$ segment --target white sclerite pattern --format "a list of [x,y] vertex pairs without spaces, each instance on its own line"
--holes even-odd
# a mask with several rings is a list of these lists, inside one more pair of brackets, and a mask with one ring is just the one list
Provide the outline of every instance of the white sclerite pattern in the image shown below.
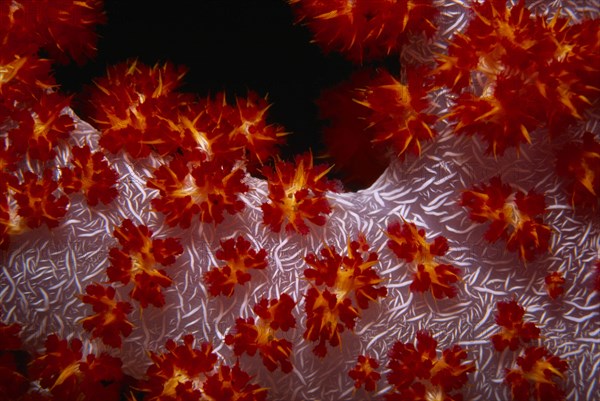
[[[199,340],[211,340],[223,361],[232,365],[236,359],[223,340],[238,316],[251,316],[254,303],[262,297],[272,298],[286,292],[300,303],[294,312],[298,327],[283,335],[294,344],[292,360],[295,370],[289,374],[267,372],[258,356],[241,358],[241,366],[261,385],[269,388],[269,400],[349,400],[380,399],[389,389],[383,376],[376,393],[355,392],[347,371],[355,365],[357,355],[365,352],[379,359],[384,374],[388,351],[395,341],[414,342],[417,330],[428,329],[443,349],[457,343],[466,348],[477,368],[463,392],[465,400],[510,400],[509,389],[502,383],[505,368],[513,367],[517,352],[496,353],[488,338],[498,330],[494,320],[496,302],[514,298],[528,310],[525,319],[537,323],[544,338],[538,342],[555,354],[567,359],[570,366],[564,386],[568,401],[598,400],[600,355],[600,294],[591,291],[594,261],[600,257],[600,220],[597,215],[571,210],[562,182],[554,173],[554,150],[561,146],[545,140],[543,131],[533,133],[534,146],[524,146],[518,158],[513,150],[497,160],[483,155],[484,146],[476,139],[453,137],[447,124],[440,124],[438,139],[424,148],[422,158],[393,163],[371,188],[354,193],[328,194],[334,210],[326,226],[313,228],[309,236],[274,234],[262,224],[261,204],[267,198],[266,182],[248,176],[251,191],[243,197],[247,207],[240,215],[230,216],[218,227],[196,222],[189,229],[169,228],[162,223],[162,216],[151,211],[150,201],[157,192],[145,188],[145,180],[159,163],[108,156],[121,177],[118,187],[120,195],[112,205],[88,208],[80,196],[72,197],[70,209],[62,224],[52,231],[42,228],[14,239],[9,251],[1,254],[0,296],[3,320],[24,324],[23,342],[38,351],[49,333],[83,338],[86,352],[108,351],[122,357],[127,372],[141,377],[149,363],[146,350],[161,351],[166,339],[191,333]],[[105,347],[99,340],[92,341],[77,321],[92,311],[75,297],[90,283],[106,281],[108,248],[118,245],[111,233],[124,217],[148,226],[157,237],[180,237],[185,251],[175,264],[166,269],[174,284],[164,291],[167,305],[162,309],[152,307],[129,315],[136,327],[120,351]],[[303,340],[305,320],[303,295],[309,285],[303,278],[303,256],[333,242],[338,250],[344,250],[348,236],[353,237],[363,231],[371,245],[380,255],[380,263],[376,266],[390,293],[382,302],[369,308],[359,319],[354,333],[344,332],[341,348],[330,348],[322,361],[311,353],[314,344]],[[549,211],[545,219],[553,229],[551,252],[526,266],[513,254],[505,251],[505,243],[489,244],[481,239],[486,226],[471,223],[466,210],[458,205],[460,191],[499,175],[518,188],[544,193]],[[402,217],[426,229],[428,239],[443,234],[450,241],[450,251],[444,260],[460,268],[464,275],[456,299],[435,300],[429,295],[411,294],[412,267],[398,260],[386,246],[387,239],[383,232],[389,222]],[[269,268],[253,272],[253,280],[244,287],[236,287],[234,298],[209,297],[201,275],[217,264],[214,253],[219,247],[219,240],[240,234],[269,252]],[[440,3],[445,37],[466,23],[465,5],[453,0]],[[598,15],[598,4],[593,1],[537,3],[535,10],[563,8],[570,16]],[[565,297],[552,302],[544,291],[544,276],[555,269],[564,272],[567,281]],[[97,143],[98,132],[80,120],[74,138],[80,143]],[[590,115],[577,131],[600,133],[600,115]],[[433,99],[441,113],[449,104],[443,92]],[[405,49],[403,58],[421,57],[418,46]],[[118,297],[126,300],[130,286],[117,288]],[[67,151],[61,154],[62,164],[70,158]]]

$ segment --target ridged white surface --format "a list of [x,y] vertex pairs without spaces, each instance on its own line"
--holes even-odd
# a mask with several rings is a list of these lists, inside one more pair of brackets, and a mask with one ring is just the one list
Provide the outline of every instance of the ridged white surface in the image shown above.
[[[555,152],[568,138],[550,144],[543,131],[533,133],[534,146],[524,146],[518,158],[513,150],[496,160],[483,154],[485,147],[476,139],[453,137],[447,124],[439,124],[440,136],[425,148],[421,157],[393,163],[371,188],[356,193],[328,194],[334,211],[325,227],[314,227],[309,236],[274,234],[261,223],[260,204],[266,200],[266,182],[247,177],[251,190],[244,198],[247,207],[242,214],[227,217],[219,227],[196,222],[189,229],[169,228],[162,224],[162,216],[151,211],[150,200],[157,194],[145,187],[146,179],[157,165],[155,161],[131,161],[121,157],[108,157],[121,176],[118,186],[120,195],[112,205],[88,208],[81,197],[72,197],[70,208],[61,226],[49,232],[45,227],[13,239],[10,250],[1,254],[0,296],[4,321],[24,324],[24,342],[32,349],[42,349],[46,335],[56,332],[65,337],[90,338],[77,321],[92,311],[75,297],[90,283],[107,281],[108,250],[117,244],[111,233],[125,217],[150,227],[157,237],[175,236],[181,239],[185,253],[167,270],[174,284],[164,291],[167,305],[161,309],[152,307],[129,315],[136,327],[120,351],[103,346],[99,341],[85,341],[87,352],[106,350],[122,357],[127,372],[141,377],[149,363],[148,350],[160,351],[166,339],[191,333],[199,340],[211,340],[223,361],[234,364],[235,357],[223,340],[238,316],[248,317],[256,300],[286,292],[300,303],[294,311],[298,328],[281,335],[293,342],[293,373],[268,372],[258,357],[241,357],[241,365],[261,385],[269,388],[269,400],[352,400],[378,399],[389,390],[384,377],[373,394],[355,390],[347,374],[361,352],[378,357],[384,374],[388,351],[395,341],[414,342],[417,330],[429,330],[442,350],[456,343],[466,348],[477,369],[464,389],[464,400],[510,400],[509,389],[502,383],[505,368],[513,367],[517,352],[495,352],[488,338],[498,330],[494,320],[496,302],[515,299],[527,309],[526,320],[538,324],[543,338],[537,342],[568,361],[570,367],[563,385],[569,401],[598,400],[600,355],[600,294],[592,291],[593,265],[600,253],[600,220],[597,214],[571,209],[561,180],[554,173]],[[380,262],[376,267],[390,292],[383,301],[367,310],[359,319],[355,332],[344,332],[342,348],[331,348],[323,360],[310,352],[314,345],[303,340],[305,321],[303,296],[309,284],[303,278],[305,254],[319,251],[325,242],[344,250],[347,238],[364,232],[370,245],[379,253]],[[473,224],[458,203],[461,191],[499,174],[515,187],[544,193],[549,212],[544,219],[553,229],[551,252],[526,265],[505,250],[504,242],[491,245],[481,239],[487,225]],[[412,267],[398,260],[387,247],[384,231],[389,221],[402,217],[426,229],[428,239],[443,234],[451,244],[445,261],[459,267],[464,275],[457,298],[435,301],[430,295],[412,294],[408,288],[412,279]],[[253,272],[253,280],[244,287],[236,287],[233,298],[209,297],[201,275],[217,264],[214,254],[221,239],[241,234],[269,252],[269,268]],[[449,1],[442,5],[445,36],[465,26],[465,5]],[[567,279],[565,296],[553,302],[545,293],[544,275],[558,269]],[[571,2],[563,2],[563,10],[574,15],[598,13],[598,4],[588,0],[575,8]],[[84,121],[78,123],[75,141],[96,143],[98,133]],[[593,114],[571,133],[577,139],[585,129],[600,135],[600,115]],[[443,92],[433,98],[441,115],[448,104]],[[418,58],[421,46],[406,49],[403,58]],[[118,297],[127,300],[130,287],[118,287]],[[536,10],[549,6],[537,1]],[[560,2],[548,4],[554,11]],[[59,158],[68,161],[67,152]]]

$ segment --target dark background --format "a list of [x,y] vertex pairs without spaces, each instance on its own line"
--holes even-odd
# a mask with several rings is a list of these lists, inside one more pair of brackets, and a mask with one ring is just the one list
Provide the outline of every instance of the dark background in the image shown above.
[[183,90],[206,96],[223,90],[232,95],[244,96],[248,90],[254,90],[262,96],[268,95],[269,102],[273,104],[268,114],[270,122],[281,124],[291,134],[287,136],[288,145],[283,150],[284,157],[309,149],[318,154],[323,150],[320,142],[318,112],[314,102],[322,90],[346,79],[355,67],[337,54],[324,55],[318,45],[311,43],[312,35],[306,27],[296,23],[291,6],[284,0],[199,0],[193,1],[175,0],[156,2],[133,0],[104,0],[108,24],[98,27],[99,39],[97,57],[82,67],[74,65],[56,67],[56,77],[65,92],[77,93],[95,77],[104,75],[106,66],[136,57],[141,61],[150,65],[167,60],[189,68]]

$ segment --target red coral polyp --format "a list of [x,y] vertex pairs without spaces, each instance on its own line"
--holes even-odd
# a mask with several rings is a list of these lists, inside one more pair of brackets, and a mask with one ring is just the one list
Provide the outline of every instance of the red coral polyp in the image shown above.
[[26,223],[29,228],[36,228],[45,223],[50,229],[58,226],[61,218],[66,214],[67,208],[69,202],[67,197],[63,195],[58,197],[55,195],[59,184],[54,180],[52,170],[46,168],[40,178],[37,174],[27,171],[24,173],[22,182],[14,187],[14,198],[18,206],[17,214],[27,221]]
[[256,384],[252,383],[250,375],[242,370],[237,363],[232,367],[225,365],[221,365],[216,373],[209,376],[203,385],[202,389],[205,396],[210,400],[229,401],[265,401],[267,398],[268,390]]
[[526,343],[536,339],[540,338],[540,329],[532,322],[524,322],[525,309],[514,300],[507,302],[497,302],[496,324],[501,327],[500,332],[491,336],[491,340],[494,346],[497,351],[502,351],[508,348],[513,351],[517,350],[522,343]]
[[232,215],[244,210],[245,204],[239,199],[239,195],[247,192],[250,188],[243,182],[247,174],[241,168],[229,161],[205,160],[198,160],[191,162],[186,158],[179,157],[172,160],[169,164],[159,167],[147,182],[147,187],[159,190],[159,196],[151,201],[154,209],[166,215],[166,223],[171,226],[189,227],[194,216],[198,215],[200,221],[210,223],[218,224],[223,221],[225,212]]
[[225,336],[225,343],[233,347],[235,353],[238,357],[244,353],[252,356],[258,351],[264,364],[270,372],[280,367],[284,373],[289,373],[292,369],[290,358],[292,347],[292,343],[277,336],[277,331],[280,330],[284,332],[295,326],[296,322],[291,310],[295,307],[296,303],[288,294],[281,294],[280,298],[268,300],[263,298],[254,306],[253,310],[260,317],[255,324],[253,316],[246,319],[238,318],[235,325],[234,333]]
[[312,154],[308,153],[296,157],[293,163],[279,160],[275,162],[275,167],[266,166],[261,170],[268,181],[269,201],[262,204],[263,222],[274,232],[280,232],[283,225],[287,232],[295,232],[305,235],[311,232],[307,222],[320,226],[326,225],[327,216],[333,211],[326,196],[326,191],[337,191],[339,186],[336,182],[328,180],[326,176],[330,169],[323,165],[313,165]]
[[126,337],[130,335],[134,325],[128,321],[127,315],[133,311],[133,307],[127,302],[114,300],[116,291],[113,287],[105,287],[99,284],[93,284],[86,287],[86,294],[80,297],[83,302],[91,305],[95,314],[82,319],[81,322],[85,330],[92,332],[92,338],[100,338],[103,343],[113,347],[120,348],[122,344],[121,336]]
[[38,380],[41,387],[50,391],[54,399],[65,400],[100,401],[118,399],[124,386],[124,376],[121,369],[122,365],[121,360],[104,353],[98,356],[91,354],[82,360],[82,342],[78,339],[73,339],[69,342],[53,334],[47,337],[45,344],[46,350],[29,364],[28,370],[31,380]]
[[584,111],[590,107],[598,97],[600,88],[589,83],[596,81],[588,74],[600,74],[598,35],[600,28],[598,20],[585,20],[578,24],[571,24],[568,18],[557,16],[548,21],[546,16],[533,16],[523,0],[510,7],[503,0],[490,0],[472,3],[473,15],[464,33],[454,36],[448,46],[448,54],[438,56],[438,67],[434,74],[438,83],[447,86],[458,96],[447,117],[458,122],[454,128],[457,134],[480,135],[488,144],[488,152],[500,156],[509,148],[519,148],[520,144],[532,142],[529,132],[545,126],[553,137],[565,131],[568,126],[581,119]]
[[591,132],[585,132],[581,142],[570,142],[564,145],[560,151],[556,153],[556,172],[567,180],[566,184],[570,197],[570,202],[573,207],[578,206],[589,207],[594,210],[598,208],[600,203],[600,143]]
[[95,86],[88,91],[83,113],[101,130],[100,146],[112,153],[127,152],[132,158],[143,158],[153,153],[163,156],[174,153],[179,147],[178,140],[180,136],[177,126],[181,95],[175,91],[181,84],[186,71],[169,63],[157,64],[151,67],[134,60],[130,60],[111,67],[107,70],[107,75],[95,81]]
[[161,289],[171,285],[172,280],[159,265],[166,266],[173,264],[183,251],[178,239],[171,238],[161,239],[153,239],[151,231],[145,225],[135,226],[131,220],[127,219],[122,222],[121,226],[115,229],[114,234],[122,248],[111,248],[109,252],[109,259],[111,263],[107,270],[110,282],[120,282],[126,285],[133,281],[134,286],[130,294],[131,298],[140,302],[141,307],[145,308],[151,304],[157,307],[162,307],[165,302]]
[[32,105],[31,109],[16,110],[11,117],[19,126],[8,131],[8,137],[11,142],[11,149],[19,154],[26,155],[31,159],[39,160],[44,162],[50,160],[56,156],[56,148],[60,143],[65,143],[74,127],[74,120],[63,111],[69,105],[70,99],[55,93],[48,93],[40,96],[37,102]]
[[565,374],[568,369],[568,363],[559,357],[552,354],[544,347],[529,347],[524,352],[524,354],[518,357],[516,362],[518,366],[512,369],[506,369],[506,373],[504,381],[511,389],[511,393],[513,401],[528,401],[531,399],[549,401],[561,401],[565,399],[564,389],[560,388],[556,380],[565,378]]
[[[369,247],[364,236],[360,235],[358,239],[353,241],[348,240],[347,255],[343,256],[338,253],[333,245],[327,246],[320,251],[320,259],[316,254],[310,253],[305,257],[305,261],[309,267],[304,272],[305,277],[311,282],[312,287],[308,289],[306,296],[305,309],[307,316],[307,327],[303,337],[309,341],[318,342],[313,351],[319,357],[325,356],[327,352],[326,343],[335,346],[341,345],[341,339],[340,335],[345,329],[354,330],[356,320],[360,315],[360,311],[368,308],[370,303],[387,296],[387,289],[383,286],[379,286],[383,281],[373,267],[378,263],[378,256],[376,252],[369,252]],[[317,287],[327,287],[323,289]]]
[[560,297],[560,296],[564,294],[564,288],[565,280],[564,276],[562,272],[554,272],[547,274],[544,280],[547,292],[551,299],[556,299]]
[[96,26],[105,23],[106,16],[103,10],[103,0],[59,0],[44,3],[44,7],[38,7],[33,4],[25,3],[24,10],[33,25],[29,28],[38,33],[37,41],[50,55],[54,59],[64,64],[68,63],[72,58],[79,66],[95,56],[97,49],[96,45],[98,37]]
[[379,368],[379,362],[374,358],[364,355],[359,355],[357,359],[357,363],[348,373],[349,377],[354,380],[354,385],[357,390],[364,385],[365,390],[370,392],[376,390],[377,383],[381,377],[380,373],[375,370]]
[[519,258],[524,261],[532,261],[539,255],[548,252],[551,233],[551,228],[543,222],[543,216],[546,211],[544,196],[531,190],[527,193],[513,190],[511,186],[503,183],[499,177],[493,177],[488,184],[481,184],[463,192],[460,204],[470,209],[470,218],[474,221],[480,223],[491,221],[490,225],[484,236],[487,241],[493,243],[500,239],[504,239],[508,250],[518,253]]
[[414,223],[408,222],[393,221],[388,225],[386,233],[389,239],[388,246],[395,254],[399,258],[416,265],[416,271],[409,289],[414,292],[423,292],[430,291],[436,299],[451,298],[457,296],[457,288],[453,285],[460,280],[460,270],[449,264],[440,263],[435,259],[445,255],[449,248],[447,240],[444,236],[438,236],[431,242],[427,242],[424,229],[418,229]]
[[321,290],[314,288],[309,288],[305,296],[306,329],[302,336],[307,340],[313,342],[319,342],[313,349],[313,353],[317,356],[323,358],[327,353],[327,346],[328,342],[332,347],[341,346],[341,333],[347,329],[353,331],[356,324],[356,321],[360,314],[359,310],[353,305],[350,298],[338,297],[336,293],[332,292],[327,289]]
[[362,237],[357,240],[348,242],[346,256],[340,255],[332,245],[323,248],[320,253],[320,259],[312,252],[305,257],[305,262],[311,267],[304,271],[304,275],[317,286],[324,285],[333,289],[340,299],[352,296],[360,309],[367,309],[370,302],[375,302],[380,298],[384,298],[387,294],[387,288],[378,285],[383,281],[373,267],[379,263],[377,252],[368,252],[369,246]]
[[407,72],[407,82],[403,83],[387,72],[378,72],[376,77],[363,88],[357,90],[358,96],[352,100],[369,109],[365,117],[369,129],[365,132],[370,135],[373,144],[383,149],[391,147],[396,155],[402,159],[409,153],[420,157],[423,142],[430,141],[436,136],[436,131],[430,127],[436,122],[436,116],[424,112],[429,105],[427,97],[427,92],[430,87],[424,80],[428,73],[423,69],[412,69]]
[[144,399],[161,401],[203,399],[201,388],[205,382],[208,374],[212,372],[217,361],[217,356],[213,351],[213,345],[207,342],[202,343],[199,348],[194,348],[194,337],[186,334],[183,338],[183,344],[178,345],[171,339],[167,340],[165,346],[167,352],[159,353],[150,352],[152,363],[146,371],[147,380],[140,383],[140,389],[145,395]]
[[215,255],[217,259],[225,262],[225,265],[218,267],[214,267],[209,271],[204,274],[204,281],[209,287],[209,292],[214,296],[222,294],[228,297],[233,295],[236,284],[242,285],[251,280],[251,275],[248,270],[260,270],[265,269],[268,265],[267,254],[266,250],[262,249],[256,250],[251,248],[251,243],[241,236],[221,241],[221,248],[217,251]]
[[443,400],[459,400],[463,397],[459,392],[468,380],[467,374],[476,371],[474,362],[464,362],[467,358],[467,352],[457,345],[443,351],[440,358],[437,354],[437,342],[427,332],[419,331],[417,335],[417,341],[416,346],[410,343],[396,342],[389,354],[390,359],[387,366],[390,370],[387,376],[388,383],[392,386],[392,391],[383,396],[389,401],[438,399]]
[[86,198],[88,206],[95,206],[100,202],[104,204],[108,204],[117,197],[118,192],[115,186],[119,177],[115,170],[111,168],[102,152],[92,152],[89,146],[86,145],[82,147],[74,147],[71,149],[72,155],[71,163],[73,168],[61,168],[61,176],[59,180],[62,190],[68,194],[82,192]]
[[251,166],[255,165],[260,166],[264,164],[277,155],[278,149],[284,142],[284,138],[287,134],[282,127],[276,124],[269,124],[267,121],[267,113],[271,105],[267,103],[267,99],[259,97],[257,93],[253,92],[249,92],[245,98],[240,97],[236,99],[235,113],[236,117],[235,125],[237,128],[234,132],[234,136],[241,136],[243,139],[247,162]]
[[367,60],[379,59],[392,53],[397,53],[402,44],[406,43],[411,34],[425,34],[430,37],[436,30],[434,19],[438,12],[430,0],[390,1],[368,0],[359,0],[350,2],[345,0],[338,0],[325,2],[317,0],[290,0],[299,22],[307,25],[313,34],[315,42],[322,46],[326,52],[339,51],[351,60],[360,63]]

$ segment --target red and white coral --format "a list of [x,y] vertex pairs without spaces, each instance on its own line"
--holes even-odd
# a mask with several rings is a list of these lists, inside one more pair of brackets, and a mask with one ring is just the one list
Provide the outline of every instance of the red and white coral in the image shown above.
[[109,254],[110,265],[107,272],[110,282],[120,282],[126,285],[133,281],[133,288],[130,294],[131,298],[140,302],[140,307],[145,308],[151,304],[157,307],[161,307],[166,303],[161,288],[171,286],[172,280],[160,266],[168,266],[174,263],[183,250],[178,239],[173,238],[157,239],[152,239],[152,232],[144,225],[135,226],[130,219],[126,219],[114,230],[114,234],[122,248],[114,247],[110,249]]
[[527,194],[519,190],[515,190],[509,185],[503,183],[500,177],[493,177],[488,184],[481,184],[463,192],[460,204],[470,209],[469,217],[477,223],[492,222],[484,236],[487,241],[493,243],[500,239],[506,240],[506,246],[509,251],[516,251],[520,259],[524,261],[532,261],[539,255],[548,252],[551,233],[551,229],[548,225],[544,224],[543,217],[546,212],[546,206],[544,196],[531,189]]
[[476,371],[474,362],[465,362],[468,353],[457,344],[443,351],[440,359],[437,354],[437,342],[428,332],[420,331],[417,335],[416,346],[410,343],[395,342],[389,354],[387,381],[392,387],[392,391],[384,395],[385,399],[389,401],[416,400],[462,400],[462,395],[458,392],[468,381],[467,374]]
[[252,244],[240,235],[236,238],[232,238],[221,242],[221,247],[215,254],[216,258],[225,262],[225,265],[218,267],[214,267],[204,274],[203,278],[205,283],[209,286],[209,292],[214,296],[222,294],[228,297],[232,296],[234,292],[236,284],[242,285],[251,280],[251,275],[248,271],[252,269],[259,270],[265,269],[268,265],[266,250],[262,249],[256,250],[251,248]]
[[451,298],[457,296],[457,289],[453,284],[460,280],[460,270],[450,264],[438,263],[437,258],[445,255],[449,248],[447,238],[438,235],[432,242],[426,242],[425,229],[418,229],[414,223],[410,222],[393,221],[388,225],[386,233],[389,239],[388,246],[398,258],[403,259],[407,262],[416,264],[416,271],[409,289],[414,292],[421,292],[430,291],[436,299]]
[[127,315],[133,311],[133,308],[129,302],[119,301],[115,300],[115,290],[112,286],[105,287],[99,284],[94,284],[86,286],[86,294],[80,296],[81,302],[92,305],[95,314],[84,318],[80,321],[84,329],[92,333],[92,338],[100,338],[102,342],[110,346],[120,348],[122,344],[121,336],[128,337],[131,333],[133,328],[133,324],[127,320]]
[[326,191],[338,191],[338,183],[327,179],[326,175],[330,169],[324,165],[314,165],[312,154],[307,153],[295,157],[294,162],[289,162],[277,160],[273,168],[269,166],[263,167],[262,171],[268,182],[269,193],[268,197],[269,201],[262,204],[263,218],[263,223],[269,227],[273,232],[280,232],[283,225],[287,232],[295,232],[306,235],[310,230],[307,221],[318,226],[323,226],[332,210],[326,195]]
[[552,354],[544,347],[529,347],[523,352],[525,353],[517,358],[517,367],[511,369],[507,369],[504,381],[511,389],[511,393],[513,401],[528,401],[531,399],[549,401],[560,401],[565,399],[565,393],[554,380],[565,378],[565,374],[568,369],[568,363],[559,357]]
[[513,351],[517,350],[522,343],[526,343],[540,338],[540,329],[532,322],[524,322],[523,318],[525,314],[525,309],[514,300],[507,302],[497,302],[497,312],[495,321],[501,328],[500,332],[491,336],[491,340],[494,346],[497,351],[502,351],[508,348]]
[[72,156],[71,162],[74,168],[61,167],[61,175],[59,181],[60,185],[64,192],[68,194],[82,192],[86,198],[88,206],[96,206],[100,201],[104,204],[108,204],[117,197],[118,192],[115,186],[119,177],[118,173],[110,167],[103,153],[98,151],[92,153],[91,148],[87,145],[80,147],[76,146],[71,148]]
[[255,322],[254,317],[240,318],[236,320],[234,332],[225,336],[225,343],[233,347],[235,355],[240,356],[245,353],[252,356],[258,351],[264,364],[269,371],[275,371],[279,366],[284,373],[289,373],[293,369],[290,360],[292,348],[292,343],[277,336],[277,330],[285,331],[295,327],[296,322],[291,312],[297,303],[288,295],[284,293],[277,299],[268,300],[263,298],[254,306],[253,310],[260,318]]

